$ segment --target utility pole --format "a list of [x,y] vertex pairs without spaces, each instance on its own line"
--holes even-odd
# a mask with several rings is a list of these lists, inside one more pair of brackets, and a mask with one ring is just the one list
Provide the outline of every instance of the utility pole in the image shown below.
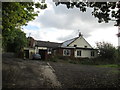
[[120,65],[120,59],[119,61],[120,57],[120,23],[118,26],[118,35],[117,33],[118,37],[118,65]]
[[120,24],[118,27],[118,46],[120,46]]

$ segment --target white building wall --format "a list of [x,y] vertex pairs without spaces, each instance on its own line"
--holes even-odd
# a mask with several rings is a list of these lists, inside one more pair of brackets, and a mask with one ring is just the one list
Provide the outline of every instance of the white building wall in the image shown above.
[[43,50],[47,50],[47,47],[36,47],[35,50],[36,55],[38,52],[39,54],[39,49]]
[[[77,58],[81,57],[82,58],[93,58],[97,57],[97,51],[94,50],[94,54],[94,56],[91,56],[91,53],[93,50],[88,50],[76,49],[75,52],[75,57]],[[81,50],[81,56],[77,56],[77,50]]]
[[77,47],[81,47],[85,48],[86,45],[88,49],[89,48],[92,48],[88,42],[81,36],[82,37],[80,37],[69,45],[70,46],[78,45],[77,46]]
[[44,47],[35,47],[35,54],[39,53],[39,49],[46,50],[48,48]]
[[46,47],[38,47],[38,49],[41,49],[46,50],[48,48]]
[[32,59],[32,55],[35,54],[35,49],[29,49],[29,59]]
[[81,55],[82,57],[86,57],[91,58],[91,50],[82,50]]
[[[91,56],[91,51],[90,50],[86,50],[76,49],[75,52],[75,57],[80,57],[85,58],[86,57],[90,58]],[[81,56],[77,56],[77,51],[81,51]]]

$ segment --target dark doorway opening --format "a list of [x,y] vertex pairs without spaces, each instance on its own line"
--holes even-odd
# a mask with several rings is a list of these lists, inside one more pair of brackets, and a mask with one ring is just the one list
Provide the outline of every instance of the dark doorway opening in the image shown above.
[[47,50],[43,50],[39,49],[39,54],[41,55],[41,59],[45,60],[46,58],[46,54]]
[[29,50],[24,50],[25,58],[29,58]]

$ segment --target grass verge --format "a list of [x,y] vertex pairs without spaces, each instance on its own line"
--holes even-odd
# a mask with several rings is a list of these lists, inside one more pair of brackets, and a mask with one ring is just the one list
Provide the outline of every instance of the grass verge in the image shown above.
[[116,64],[107,64],[105,65],[95,65],[98,67],[107,67],[118,68],[119,67],[120,69],[120,66]]

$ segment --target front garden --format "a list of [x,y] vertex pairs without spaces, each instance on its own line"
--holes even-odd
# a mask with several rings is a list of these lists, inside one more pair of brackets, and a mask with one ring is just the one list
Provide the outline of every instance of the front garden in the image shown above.
[[58,62],[71,63],[75,64],[90,65],[97,65],[101,66],[99,65],[110,67],[120,67],[120,47],[117,47],[117,48],[112,45],[112,44],[104,42],[99,42],[98,44],[97,42],[98,56],[99,57],[93,58],[75,58],[60,56],[53,56],[53,57],[49,59],[49,61]]

